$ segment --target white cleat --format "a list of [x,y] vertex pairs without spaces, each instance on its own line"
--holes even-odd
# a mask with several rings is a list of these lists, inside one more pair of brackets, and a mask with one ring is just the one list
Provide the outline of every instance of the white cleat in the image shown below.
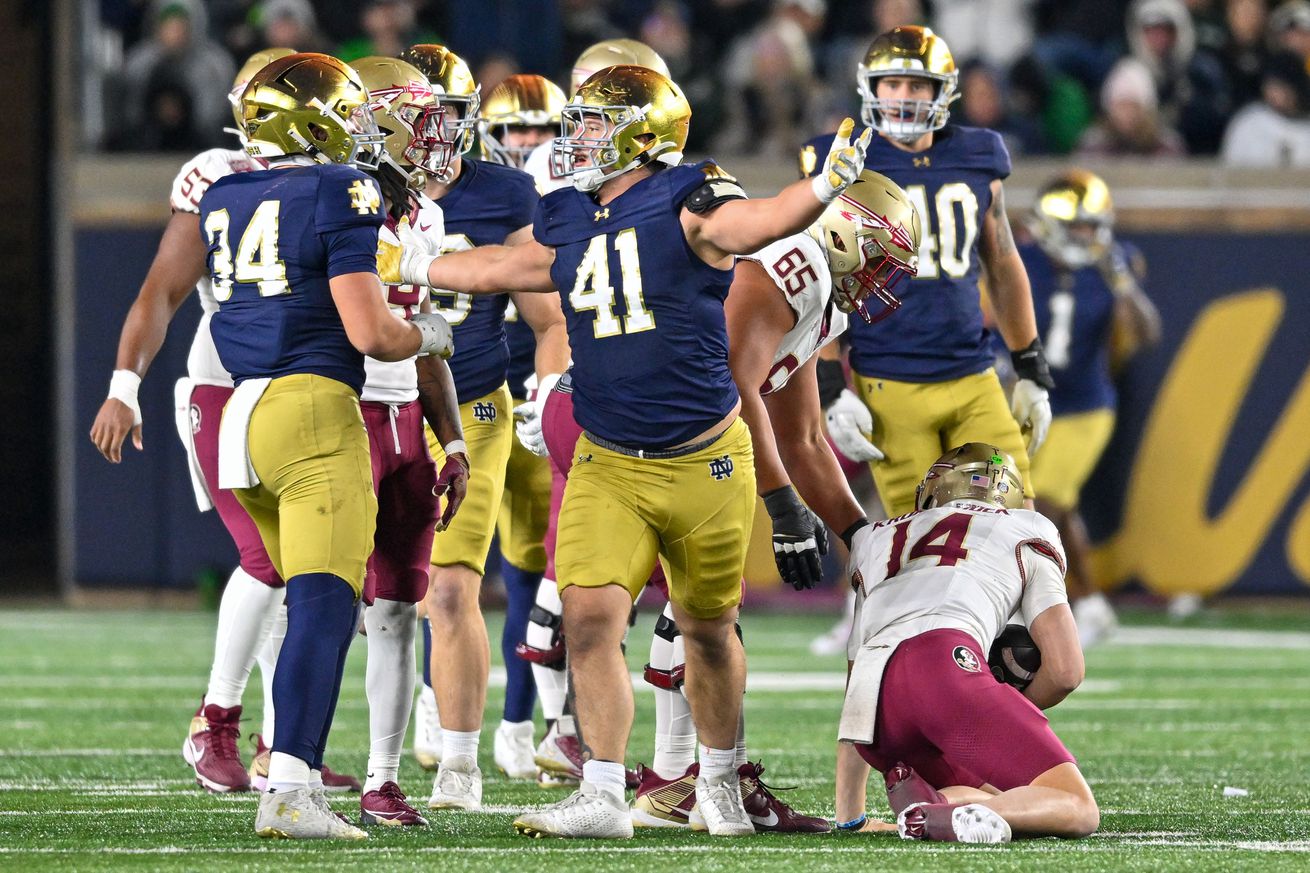
[[1106,597],[1098,592],[1074,601],[1072,608],[1079,635],[1081,646],[1085,650],[1103,641],[1114,632],[1118,625],[1117,618],[1113,608]]
[[365,831],[346,822],[328,807],[325,799],[312,788],[291,791],[271,792],[261,794],[255,825],[257,835],[264,838],[365,840],[369,837]]
[[433,688],[420,684],[420,691],[414,707],[415,725],[413,752],[421,768],[431,771],[437,770],[442,758],[442,734],[437,705]]
[[[550,774],[560,780],[581,781],[581,761],[579,741],[576,736],[562,736],[559,732],[558,720],[547,732],[537,747],[534,754],[534,764],[544,774]],[[570,750],[577,755],[576,760],[570,757]],[[557,780],[554,784],[565,784]]]
[[754,825],[742,802],[739,775],[734,771],[711,783],[702,776],[696,779],[696,806],[688,817],[693,831],[707,831],[713,836],[740,836],[753,835],[756,831]]
[[433,809],[459,809],[468,811],[480,809],[482,802],[482,775],[474,758],[470,756],[452,756],[442,761],[433,785],[433,790],[427,806]]
[[853,618],[850,614],[846,614],[827,632],[811,640],[809,647],[811,654],[822,657],[845,653],[846,651],[853,624]]
[[537,766],[535,762],[533,742],[534,726],[532,721],[513,723],[502,721],[494,736],[494,762],[499,770],[513,779],[535,779],[537,774]]
[[597,838],[622,839],[633,838],[634,832],[628,805],[625,801],[584,781],[576,791],[563,800],[537,811],[523,814],[513,822],[516,833],[536,838],[548,836],[571,838]]
[[1170,619],[1176,621],[1182,621],[1190,618],[1200,612],[1204,606],[1202,598],[1196,594],[1182,594],[1171,597],[1168,603],[1167,612]]

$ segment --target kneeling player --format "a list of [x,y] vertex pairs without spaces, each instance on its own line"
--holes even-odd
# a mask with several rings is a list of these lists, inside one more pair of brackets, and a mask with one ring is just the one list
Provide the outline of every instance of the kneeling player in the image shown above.
[[[1013,832],[1028,836],[1084,837],[1098,829],[1099,809],[1072,755],[1051,730],[1041,711],[1061,701],[1082,681],[1084,661],[1064,587],[1064,552],[1054,525],[1039,514],[1022,509],[1022,482],[1014,460],[994,446],[973,442],[947,452],[931,466],[916,495],[917,511],[859,530],[852,539],[852,583],[857,592],[856,632],[849,649],[853,661],[839,735],[886,777],[889,798],[902,838],[983,843],[1009,842]],[[985,654],[1015,612],[1042,652],[1041,666],[1023,692],[992,679]]]

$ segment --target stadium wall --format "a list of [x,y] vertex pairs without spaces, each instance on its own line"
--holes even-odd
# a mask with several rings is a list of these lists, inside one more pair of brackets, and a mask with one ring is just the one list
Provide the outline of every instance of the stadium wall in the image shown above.
[[[1084,495],[1102,580],[1113,587],[1137,581],[1157,594],[1234,592],[1287,594],[1310,592],[1310,241],[1310,174],[1235,173],[1204,164],[1149,166],[1097,166],[1116,192],[1122,236],[1138,244],[1148,259],[1147,289],[1161,310],[1165,328],[1163,344],[1139,356],[1122,375],[1119,429]],[[105,464],[81,431],[61,468],[75,497],[61,522],[75,533],[69,575],[81,587],[187,589],[208,570],[227,571],[236,557],[214,513],[197,513],[173,423],[172,384],[184,372],[187,348],[201,310],[194,298],[184,305],[142,389],[146,452],[126,449],[122,465]],[[80,193],[74,217],[75,327],[60,355],[75,356],[78,372],[71,412],[87,428],[104,396],[104,377],[112,368],[119,326],[147,269],[166,219],[167,187],[181,158],[87,158],[79,163],[74,188]],[[1007,185],[1008,203],[1016,221],[1043,180],[1064,165],[1047,162],[1023,166]],[[790,180],[789,167],[725,159],[749,187],[763,194]],[[752,585],[778,584],[762,572]]]

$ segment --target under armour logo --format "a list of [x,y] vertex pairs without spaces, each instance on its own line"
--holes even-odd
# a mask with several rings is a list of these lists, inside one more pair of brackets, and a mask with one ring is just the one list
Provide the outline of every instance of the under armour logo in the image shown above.
[[494,422],[496,419],[496,410],[495,405],[489,402],[479,401],[473,404],[473,415],[475,420],[483,422]]
[[593,455],[589,453],[587,454],[580,454],[577,456],[576,463],[579,464],[591,462],[593,459]]
[[931,163],[930,157],[926,156],[912,158],[914,167],[923,168],[930,167]]
[[189,409],[189,416],[192,435],[198,434],[201,428],[202,415],[199,407],[195,405],[191,405]]
[[709,470],[712,477],[716,480],[720,481],[731,477],[734,470],[734,464],[730,456],[726,454],[718,458],[712,459],[709,463]]
[[598,209],[594,214],[594,221],[598,222],[599,221],[608,219],[610,216],[610,211],[607,206],[599,211]]

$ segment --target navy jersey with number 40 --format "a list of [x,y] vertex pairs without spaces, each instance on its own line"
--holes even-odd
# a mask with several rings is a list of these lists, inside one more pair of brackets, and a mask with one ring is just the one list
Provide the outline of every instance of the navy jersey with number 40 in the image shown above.
[[[980,306],[978,239],[985,214],[992,204],[991,183],[1011,174],[1010,157],[999,134],[987,129],[950,125],[934,134],[933,144],[926,151],[913,153],[899,149],[883,136],[873,135],[864,167],[880,172],[902,186],[920,213],[925,231],[920,242],[918,275],[895,288],[904,305],[893,317],[872,325],[851,318],[850,333],[852,367],[863,376],[911,382],[941,382],[981,372],[991,366],[991,352]],[[834,135],[827,134],[807,142],[802,154],[827,155]],[[817,161],[811,176],[822,167]]]
[[680,218],[684,200],[710,178],[712,163],[665,168],[638,182],[602,208],[591,196],[571,188],[551,192],[542,199],[534,224],[535,239],[556,250],[551,275],[561,295],[573,357],[574,415],[579,424],[594,435],[627,446],[655,451],[685,443],[723,419],[739,400],[727,363],[728,343],[723,305],[734,271],[715,269],[699,258],[687,243]]
[[330,291],[329,279],[349,273],[376,272],[377,231],[385,218],[377,182],[346,165],[317,165],[280,168],[229,175],[212,184],[200,202],[200,219],[214,295],[220,306],[210,325],[220,359],[237,384],[250,378],[309,373],[336,379],[361,392],[364,381],[364,356],[350,344]]
[[[532,223],[539,196],[531,176],[519,170],[479,160],[463,159],[459,177],[438,203],[444,216],[445,228],[443,252],[463,251],[476,246],[502,244],[509,235]],[[477,296],[432,289],[432,300],[436,308],[452,324],[455,352],[449,363],[459,403],[463,404],[487,395],[505,382],[510,355],[506,340],[504,320],[508,296],[503,294]]]

